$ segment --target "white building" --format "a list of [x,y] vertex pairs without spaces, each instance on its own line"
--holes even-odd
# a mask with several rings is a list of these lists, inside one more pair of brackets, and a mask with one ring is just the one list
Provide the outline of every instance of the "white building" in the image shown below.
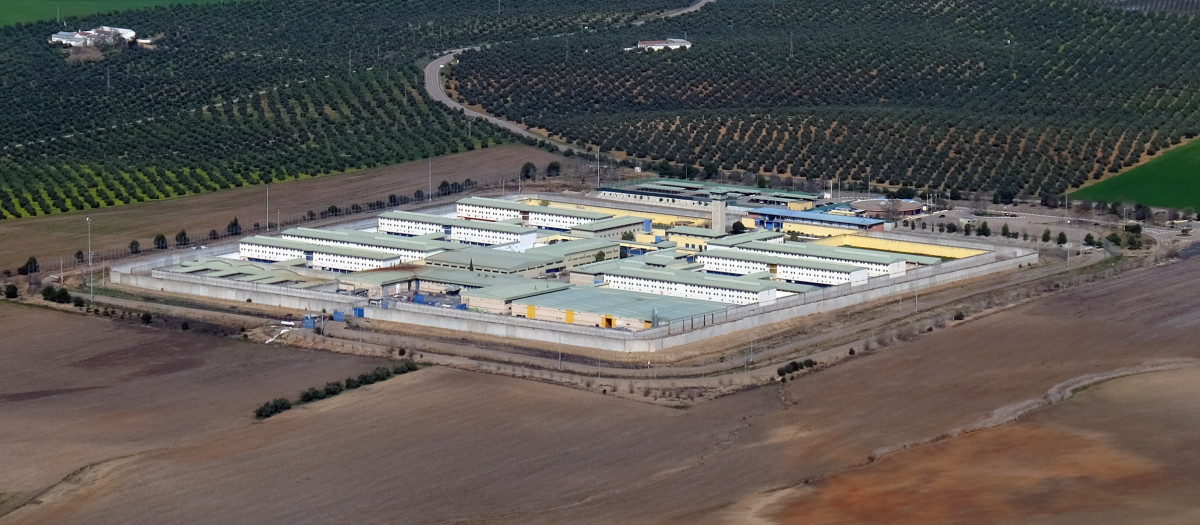
[[758,241],[752,241],[731,247],[712,245],[710,251],[727,250],[741,251],[783,258],[802,259],[855,266],[867,269],[871,277],[886,275],[895,277],[904,275],[906,271],[906,261],[904,257],[893,253],[863,249],[827,246],[810,243],[787,242],[783,243],[773,243]]
[[344,230],[326,230],[307,228],[292,228],[284,231],[280,236],[281,239],[302,241],[312,244],[371,250],[400,255],[403,262],[421,260],[446,250],[463,248],[461,244],[431,239],[418,238],[412,239],[390,235]]
[[547,206],[538,206],[504,200],[475,197],[467,197],[456,202],[456,214],[459,218],[478,221],[492,221],[519,220],[525,225],[534,228],[567,231],[574,227],[597,221],[612,218],[612,214]]
[[774,302],[778,296],[776,287],[768,281],[749,280],[709,275],[688,271],[677,271],[641,268],[617,267],[604,272],[603,279],[610,288],[622,290],[743,305],[752,303],[767,304]]
[[441,234],[454,241],[475,245],[490,246],[510,244],[513,251],[524,251],[534,246],[539,235],[536,229],[518,225],[498,222],[475,221],[402,211],[389,211],[378,216],[377,230],[383,233],[410,237],[432,234]]
[[637,49],[658,50],[671,49],[690,48],[692,44],[689,40],[669,38],[665,40],[653,41],[639,41],[637,44]]
[[772,279],[798,283],[810,283],[822,285],[838,285],[848,283],[852,286],[866,285],[869,275],[869,270],[858,266],[810,260],[772,256],[733,250],[711,250],[698,254],[697,260],[702,263],[706,272],[734,275],[745,275],[770,272]]
[[403,262],[400,255],[380,251],[320,245],[302,241],[261,236],[243,238],[239,243],[239,257],[254,262],[277,262],[301,259],[305,259],[307,268],[345,273],[396,266]]
[[121,41],[129,42],[136,40],[136,32],[129,29],[106,26],[100,26],[89,31],[59,32],[51,36],[49,42],[64,44],[74,47],[115,44]]

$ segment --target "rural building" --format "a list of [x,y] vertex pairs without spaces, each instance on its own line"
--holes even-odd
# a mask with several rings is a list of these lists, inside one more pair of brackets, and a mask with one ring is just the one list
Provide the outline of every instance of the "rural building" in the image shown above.
[[122,42],[130,42],[136,40],[136,32],[128,29],[105,26],[100,26],[89,31],[57,32],[51,36],[49,42],[63,44],[74,47],[112,45]]
[[456,202],[456,213],[459,218],[480,221],[500,221],[516,219],[528,227],[561,231],[568,231],[574,227],[596,221],[612,218],[612,214],[583,210],[546,206],[540,206],[504,200],[476,197],[467,197]]
[[637,49],[653,50],[655,51],[667,49],[678,49],[682,48],[686,49],[691,47],[692,43],[689,40],[669,38],[665,40],[647,41],[639,41],[637,44]]
[[440,234],[451,240],[463,243],[484,246],[511,245],[519,251],[534,247],[538,237],[537,229],[509,223],[476,221],[403,211],[389,211],[378,216],[378,231],[386,234],[412,237],[433,234]]

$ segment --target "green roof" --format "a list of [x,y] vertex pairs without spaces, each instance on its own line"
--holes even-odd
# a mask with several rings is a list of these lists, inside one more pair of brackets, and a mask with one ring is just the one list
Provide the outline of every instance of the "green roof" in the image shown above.
[[609,248],[617,247],[618,243],[607,239],[587,238],[569,241],[562,241],[528,249],[525,253],[540,256],[544,256],[555,257],[559,259],[565,258],[568,255],[575,254],[586,251],[593,252]]
[[709,241],[708,246],[733,246],[753,241],[765,241],[769,239],[782,238],[785,234],[764,229],[738,234],[731,235]]
[[379,218],[387,218],[455,227],[470,228],[516,234],[536,233],[538,229],[501,222],[478,221],[427,214],[395,210],[380,214]]
[[261,284],[277,284],[292,283],[292,287],[302,288],[321,285],[333,282],[333,280],[305,275],[295,270],[270,263],[258,263],[234,259],[218,258],[209,258],[196,261],[184,261],[177,267],[165,269],[170,272],[197,275],[205,277],[220,278],[230,277],[235,280],[251,282],[257,282]]
[[399,259],[399,255],[392,253],[367,249],[322,245],[303,241],[260,236],[253,236],[241,239],[239,243],[257,244],[267,246],[311,252],[323,253],[383,261],[384,260]]
[[504,200],[479,197],[467,197],[456,201],[460,204],[464,204],[499,208],[520,211],[545,213],[549,214],[597,220],[605,219],[613,216],[612,214],[551,206],[540,206]]
[[433,255],[425,259],[428,265],[436,265],[441,264],[468,268],[472,266],[476,269],[488,269],[504,273],[515,273],[537,268],[561,261],[563,257],[545,252],[541,253],[531,250],[524,253],[483,247],[472,247],[463,250],[444,252]]
[[737,245],[736,250],[760,250],[770,252],[803,256],[824,257],[863,263],[888,265],[905,259],[894,253],[854,248],[836,247],[800,242],[788,242],[780,244],[754,241]]
[[647,219],[634,216],[621,216],[619,217],[613,217],[575,226],[570,229],[575,230],[589,232],[593,232],[623,227],[627,227],[637,225],[643,225]]
[[777,288],[773,283],[730,276],[715,275],[685,270],[675,270],[644,267],[620,266],[603,272],[606,275],[621,276],[677,283],[758,293],[768,289]]
[[514,301],[515,304],[579,312],[650,321],[656,312],[661,320],[680,319],[725,311],[729,306],[715,302],[587,286],[577,286],[560,291],[532,296]]
[[707,257],[734,260],[740,260],[779,265],[822,270],[834,272],[848,273],[867,269],[849,264],[837,263],[808,259],[800,259],[788,257],[770,255],[738,250],[717,249],[702,252],[696,255],[701,259]]
[[408,237],[348,230],[328,230],[299,227],[283,231],[281,235],[302,238],[296,240],[314,239],[367,245],[393,249],[424,252],[465,248],[464,244],[426,238]]
[[533,296],[563,290],[572,286],[566,283],[550,282],[543,280],[526,280],[526,282],[495,285],[462,292],[463,296],[486,298],[507,302]]

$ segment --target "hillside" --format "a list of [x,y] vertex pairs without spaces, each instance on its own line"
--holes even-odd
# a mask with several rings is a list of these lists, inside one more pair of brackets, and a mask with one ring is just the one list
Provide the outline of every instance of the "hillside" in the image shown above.
[[[1200,24],[1190,17],[1106,9],[1091,3],[981,0],[952,3],[920,0],[782,3],[762,0],[721,0],[695,13],[633,27],[577,34],[562,38],[506,43],[463,54],[453,73],[459,94],[495,114],[548,130],[570,141],[628,153],[644,160],[719,166],[723,169],[962,191],[994,190],[1005,203],[1017,196],[1057,196],[1092,179],[1119,171],[1196,133],[1200,91],[1195,89],[1200,68]],[[640,40],[687,37],[694,45],[689,49],[653,52],[624,50]]]
[[524,0],[497,5],[488,3],[372,0],[350,3],[309,0],[267,0],[263,1],[161,7],[66,19],[67,28],[86,28],[107,25],[130,28],[155,40],[152,48],[110,49],[97,56],[69,60],[66,50],[47,43],[48,36],[63,28],[51,21],[0,27],[0,219],[96,208],[369,167],[470,150],[509,141],[507,133],[481,123],[470,127],[462,116],[424,99],[417,62],[450,47],[579,29],[624,24],[642,13],[686,4],[677,0],[647,2],[590,0],[563,5],[549,0]]

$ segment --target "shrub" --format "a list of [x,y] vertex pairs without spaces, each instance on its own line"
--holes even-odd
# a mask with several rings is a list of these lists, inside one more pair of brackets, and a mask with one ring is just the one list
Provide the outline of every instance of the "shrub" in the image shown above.
[[811,359],[805,359],[803,365],[807,368],[812,368],[816,366],[815,360]]
[[49,301],[53,301],[55,298],[55,289],[51,286],[48,285],[41,289],[41,294],[44,300]]
[[282,398],[276,398],[278,399],[265,403],[256,410],[255,413],[256,418],[261,419],[267,418],[284,411],[289,410],[292,406],[289,400]]
[[86,304],[82,297],[76,296],[73,298],[73,302],[74,306],[78,307],[82,307]]
[[141,315],[141,319],[144,324],[148,324],[151,323],[152,319],[152,315],[148,312]]
[[55,294],[55,298],[54,299],[56,303],[65,304],[71,302],[71,295],[66,288],[59,288]]
[[331,397],[340,394],[344,390],[341,382],[335,382],[330,382],[325,385],[324,390],[326,397]]
[[376,381],[373,373],[363,373],[358,376],[357,379],[360,385],[369,385],[375,383]]
[[855,350],[852,348],[850,348],[848,352],[848,355],[853,356],[855,355]]
[[777,374],[781,377],[782,377],[786,376],[788,372],[787,371],[786,367],[779,367],[777,370]]
[[4,295],[6,298],[11,299],[17,298],[18,294],[18,288],[12,284],[8,284],[5,288]]
[[346,389],[350,390],[358,388],[360,385],[359,381],[353,377],[348,377],[344,382]]
[[190,329],[190,326],[188,322],[184,321],[181,325],[181,330],[185,331]]
[[301,393],[300,397],[300,401],[306,403],[326,398],[326,391],[313,388],[309,388]]
[[963,320],[965,317],[964,313],[961,311],[956,311],[956,312],[953,317],[954,320],[959,321]]

